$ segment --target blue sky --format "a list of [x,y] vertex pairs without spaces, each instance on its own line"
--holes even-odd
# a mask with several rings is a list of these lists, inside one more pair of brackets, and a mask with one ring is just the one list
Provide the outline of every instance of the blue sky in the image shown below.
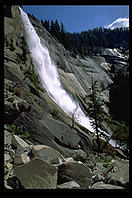
[[41,17],[43,20],[47,19],[55,21],[57,19],[59,23],[63,22],[66,31],[71,32],[79,32],[84,31],[98,27],[105,27],[111,24],[119,18],[129,18],[129,6],[120,6],[107,6],[99,6],[83,5],[85,6],[77,5],[72,5],[74,6],[68,5],[64,6],[60,5],[61,6],[57,6],[49,5],[51,6],[44,5],[46,6],[41,5],[39,6],[35,5],[33,6],[28,5],[24,6],[23,7],[24,11],[34,15],[37,18],[41,20]]

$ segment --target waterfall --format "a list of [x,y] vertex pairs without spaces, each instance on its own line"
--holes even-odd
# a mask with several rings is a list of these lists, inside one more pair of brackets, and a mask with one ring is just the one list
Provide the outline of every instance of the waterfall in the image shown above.
[[[49,95],[54,101],[54,102],[62,108],[64,112],[70,116],[70,117],[74,116],[75,121],[86,128],[90,131],[94,133],[94,129],[91,125],[89,117],[86,116],[81,109],[78,103],[74,101],[72,97],[66,92],[62,86],[56,66],[51,59],[47,48],[41,42],[39,37],[36,32],[27,15],[23,10],[19,7],[23,24],[23,34],[27,43],[33,63],[37,72],[39,74],[42,85],[46,90]],[[116,143],[111,139],[109,142],[114,147]],[[100,130],[104,135],[109,137],[109,134],[108,134],[100,129]]]
[[92,132],[94,132],[94,131],[90,123],[90,119],[87,117],[85,115],[81,109],[78,103],[74,101],[72,97],[66,92],[62,86],[60,80],[56,65],[53,63],[51,59],[47,48],[43,45],[42,44],[39,37],[36,32],[27,15],[20,7],[22,21],[23,23],[23,33],[29,49],[33,63],[40,77],[42,85],[50,96],[63,110],[66,113],[71,117],[72,117],[74,113],[74,119],[80,124]]

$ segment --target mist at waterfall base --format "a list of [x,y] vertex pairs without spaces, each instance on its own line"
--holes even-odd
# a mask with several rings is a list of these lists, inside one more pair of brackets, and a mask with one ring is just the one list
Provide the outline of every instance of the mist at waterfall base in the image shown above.
[[[47,48],[43,45],[42,44],[39,37],[36,32],[27,15],[23,10],[19,7],[23,24],[23,34],[28,46],[34,66],[40,77],[40,78],[42,85],[46,90],[49,95],[54,101],[55,103],[61,107],[63,111],[71,117],[74,115],[74,117],[75,121],[92,132],[95,133],[93,128],[91,125],[90,120],[83,112],[80,107],[78,103],[74,101],[72,97],[66,92],[62,86],[60,80],[56,65],[53,63],[51,59]],[[115,146],[115,142],[112,140],[108,141],[111,145]],[[99,130],[102,132],[106,135],[109,136],[105,131]]]

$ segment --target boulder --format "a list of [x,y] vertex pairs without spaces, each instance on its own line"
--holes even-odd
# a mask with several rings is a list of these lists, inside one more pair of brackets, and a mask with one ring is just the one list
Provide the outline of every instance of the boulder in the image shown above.
[[5,153],[4,155],[4,159],[5,163],[11,162],[12,160],[10,156],[10,155]]
[[70,182],[66,182],[62,184],[58,185],[57,184],[57,189],[79,189],[80,187],[80,186],[77,182],[73,181],[68,181]]
[[9,151],[9,155],[10,155],[13,160],[15,156],[15,151],[12,149],[7,150]]
[[124,154],[122,150],[118,148],[116,148],[116,155],[124,159],[125,159],[129,158]]
[[20,149],[22,153],[29,148],[29,146],[23,139],[16,135],[13,135],[12,143],[15,148],[19,149],[19,153],[20,153]]
[[97,172],[98,172],[102,175],[104,175],[104,172],[106,172],[106,167],[104,167],[104,162],[97,162],[96,164],[97,168]]
[[65,162],[74,162],[74,159],[71,157],[67,157],[63,160],[65,160]]
[[129,182],[129,162],[128,160],[124,160],[118,161],[116,159],[115,165],[114,163],[113,171],[111,171],[111,175],[108,181],[106,182],[108,183],[116,185],[126,186]]
[[91,186],[90,185],[90,189],[123,189],[123,187],[119,186],[112,185],[110,184],[106,184],[103,182],[98,182],[96,183]]
[[87,153],[84,151],[80,149],[78,150],[75,151],[77,152],[74,152],[73,156],[72,156],[74,160],[81,161],[84,163],[87,157]]
[[54,137],[55,142],[56,142],[61,145],[69,148],[76,148],[79,143],[80,139],[79,135],[72,129],[60,122],[47,117],[43,118],[43,121],[42,121],[44,125],[50,132]]
[[10,133],[6,130],[4,130],[4,146],[9,148],[11,146],[12,142],[12,137],[11,133]]
[[[60,143],[55,143],[57,142],[53,141],[57,148],[57,150],[58,150],[64,154],[64,157],[71,157],[76,160],[79,160],[84,162],[85,160],[86,155],[88,155],[85,153],[87,152],[81,149],[75,149],[68,148],[59,144]],[[84,154],[84,156],[81,155]],[[80,151],[81,150],[81,153]]]
[[95,183],[100,181],[104,181],[104,177],[99,173],[101,172],[95,172],[97,173],[93,176],[92,177],[93,182]]
[[94,155],[90,154],[89,155],[86,162],[89,168],[91,168],[93,170],[96,165],[96,163]]
[[24,187],[24,188],[29,189],[55,189],[57,185],[57,168],[49,163],[39,158],[36,157],[31,160],[31,161],[27,163],[16,167],[15,170],[15,174],[16,176],[20,181]]
[[14,160],[14,164],[18,165],[28,163],[30,160],[29,156],[25,153],[20,154],[22,153],[16,153],[15,156]]
[[32,154],[36,157],[38,157],[52,164],[58,164],[62,162],[63,160],[64,162],[64,159],[62,155],[56,150],[46,145],[35,145],[37,146],[33,146],[32,149]]
[[60,164],[62,165],[58,165],[58,184],[61,184],[69,181],[73,181],[77,182],[80,186],[80,188],[85,189],[86,189],[90,186],[92,177],[92,175],[89,168],[83,164],[82,163],[72,162],[68,162],[64,163]]

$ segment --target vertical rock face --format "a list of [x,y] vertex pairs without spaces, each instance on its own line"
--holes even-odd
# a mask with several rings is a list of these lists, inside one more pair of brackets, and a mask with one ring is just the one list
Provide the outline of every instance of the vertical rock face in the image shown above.
[[47,162],[41,159],[36,157],[37,158],[35,158],[29,162],[23,165],[19,166],[16,168],[15,169],[15,173],[18,178],[21,182],[24,187],[24,188],[29,189],[55,189],[57,184],[57,168],[54,166],[53,166]]
[[18,6],[5,6],[4,11],[4,37],[10,44],[10,40],[14,41],[13,42],[14,47],[17,48],[18,48],[17,43],[19,44],[20,41],[19,40],[23,33],[22,32],[22,23],[20,13]]

